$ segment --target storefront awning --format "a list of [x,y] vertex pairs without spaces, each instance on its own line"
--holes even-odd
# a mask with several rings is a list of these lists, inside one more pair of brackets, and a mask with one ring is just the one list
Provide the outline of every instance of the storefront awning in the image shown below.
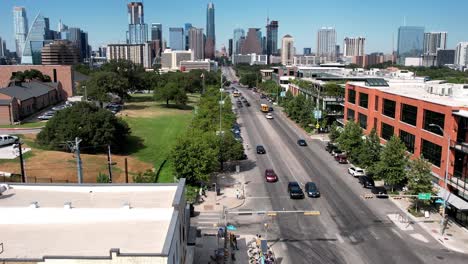
[[468,210],[468,202],[465,201],[454,194],[444,189],[439,189],[438,195],[444,199],[447,203],[455,207],[460,210]]

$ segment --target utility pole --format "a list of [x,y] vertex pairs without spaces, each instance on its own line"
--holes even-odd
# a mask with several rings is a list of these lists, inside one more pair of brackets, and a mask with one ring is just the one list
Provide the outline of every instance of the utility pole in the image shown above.
[[125,183],[126,183],[130,182],[128,180],[128,165],[127,158],[125,158]]
[[75,141],[68,141],[67,144],[71,151],[75,152],[77,165],[77,173],[78,183],[80,184],[84,183],[83,182],[82,161],[81,160],[80,154],[79,145],[82,140],[77,137],[75,137]]
[[22,151],[22,145],[21,141],[18,142],[19,152],[20,163],[21,171],[22,183],[26,183],[26,178],[24,168],[24,163]]
[[108,145],[108,163],[109,179],[109,183],[112,183],[112,170],[111,165],[112,167],[111,149],[110,145]]

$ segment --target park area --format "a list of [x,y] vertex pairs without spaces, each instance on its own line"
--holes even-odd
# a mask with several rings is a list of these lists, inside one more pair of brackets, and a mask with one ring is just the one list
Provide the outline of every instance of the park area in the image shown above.
[[[175,173],[169,155],[178,137],[185,131],[193,116],[193,107],[198,101],[199,95],[188,95],[189,101],[186,106],[178,107],[160,102],[154,102],[152,94],[134,94],[129,102],[125,103],[124,110],[117,114],[127,122],[131,129],[130,141],[125,144],[123,154],[112,154],[112,171],[114,183],[124,183],[126,179],[125,166],[125,158],[127,161],[128,181],[132,182],[133,177],[148,170],[160,171],[157,182],[173,182]],[[28,182],[77,182],[77,175],[76,158],[73,153],[65,151],[53,151],[43,149],[34,142],[35,134],[28,134],[21,137],[26,147],[33,149],[25,155],[25,172]],[[100,173],[108,175],[107,154],[87,154],[84,148],[81,153],[84,181],[90,183],[95,182]],[[10,173],[21,174],[19,158],[12,160],[0,160],[0,171]]]

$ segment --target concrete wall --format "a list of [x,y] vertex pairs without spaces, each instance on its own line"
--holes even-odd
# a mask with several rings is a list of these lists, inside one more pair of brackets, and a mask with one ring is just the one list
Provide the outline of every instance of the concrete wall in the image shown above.
[[0,87],[7,87],[13,72],[22,71],[33,69],[39,70],[44,74],[50,76],[53,82],[60,82],[62,88],[61,95],[61,99],[64,100],[69,97],[74,95],[74,91],[75,89],[73,81],[73,73],[72,66],[66,65],[2,65],[0,68]]

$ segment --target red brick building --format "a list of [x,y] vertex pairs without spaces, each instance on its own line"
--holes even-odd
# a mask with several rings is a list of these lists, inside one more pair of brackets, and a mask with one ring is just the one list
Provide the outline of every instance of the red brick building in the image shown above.
[[[448,191],[453,194],[448,197],[449,211],[454,218],[463,225],[468,226],[468,173],[468,85],[441,84],[434,82],[392,82],[388,83],[382,79],[370,79],[369,81],[355,82],[348,82],[346,86],[345,105],[345,120],[355,120],[363,129],[367,135],[374,127],[384,144],[393,135],[397,135],[405,144],[409,153],[414,157],[424,156],[431,164],[435,182],[443,188],[446,169],[448,164],[448,179],[447,183]],[[443,196],[449,195],[442,189],[439,194]]]

